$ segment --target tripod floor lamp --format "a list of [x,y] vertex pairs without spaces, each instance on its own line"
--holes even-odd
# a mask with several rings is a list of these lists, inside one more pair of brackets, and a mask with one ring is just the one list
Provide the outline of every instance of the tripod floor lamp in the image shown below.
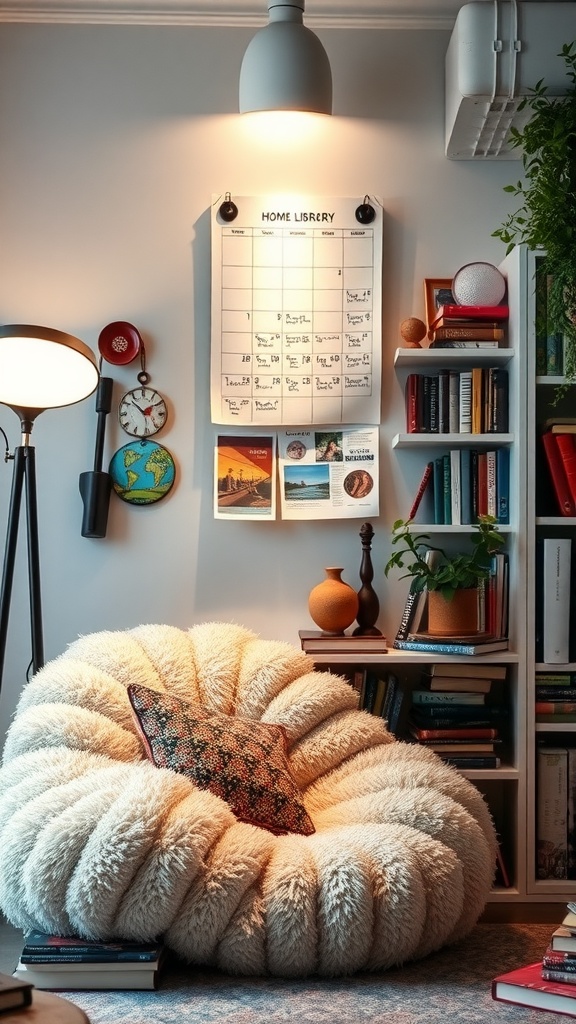
[[2,683],[10,607],[23,489],[26,496],[26,509],[32,660],[33,673],[43,666],[44,661],[35,465],[35,449],[30,443],[30,436],[36,417],[45,410],[74,404],[89,396],[97,387],[99,375],[96,359],[91,350],[79,339],[54,329],[30,325],[0,326],[0,403],[9,406],[20,418],[22,442],[7,459],[14,460],[0,596],[0,687]]

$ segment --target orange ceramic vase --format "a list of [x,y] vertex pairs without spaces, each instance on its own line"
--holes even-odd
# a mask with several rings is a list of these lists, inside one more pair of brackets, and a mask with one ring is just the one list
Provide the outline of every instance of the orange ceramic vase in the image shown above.
[[326,635],[333,636],[342,635],[347,627],[355,620],[359,607],[357,593],[340,578],[344,568],[330,567],[325,569],[326,579],[312,589],[309,595],[308,605],[310,614],[313,620]]

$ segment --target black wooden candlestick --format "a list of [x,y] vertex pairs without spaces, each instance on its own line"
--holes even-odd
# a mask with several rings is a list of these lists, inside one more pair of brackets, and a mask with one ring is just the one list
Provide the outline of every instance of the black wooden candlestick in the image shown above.
[[372,582],[374,574],[371,556],[371,544],[374,533],[371,523],[363,523],[359,534],[362,545],[362,556],[359,576],[362,582],[362,588],[358,591],[359,609],[357,615],[358,626],[353,632],[353,636],[378,636],[382,635],[381,631],[374,626],[379,614],[379,600],[372,586]]

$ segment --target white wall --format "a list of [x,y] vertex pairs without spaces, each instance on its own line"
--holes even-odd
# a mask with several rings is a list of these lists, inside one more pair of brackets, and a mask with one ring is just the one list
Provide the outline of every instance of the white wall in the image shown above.
[[[393,635],[406,588],[383,578],[390,526],[398,508],[406,513],[414,481],[404,481],[389,443],[403,400],[391,365],[401,319],[409,315],[423,316],[423,278],[451,276],[461,264],[478,259],[500,262],[504,247],[490,236],[510,207],[502,187],[520,174],[518,163],[449,162],[443,155],[443,62],[449,34],[441,31],[326,31],[321,35],[331,60],[335,85],[335,117],[322,120],[316,135],[272,143],[249,137],[244,120],[235,114],[240,60],[253,30],[117,26],[0,25],[0,323],[42,323],[77,334],[96,351],[100,329],[115,318],[132,321],[144,336],[152,384],[169,398],[170,422],[159,438],[175,454],[178,484],[166,500],[148,508],[133,508],[112,497],[107,539],[82,539],[78,474],[93,467],[95,420],[93,398],[69,410],[44,413],[35,426],[46,658],[54,657],[81,633],[161,621],[183,627],[210,618],[238,621],[268,637],[297,642],[297,628],[310,628],[306,596],[327,565],[342,564],[346,581],[359,586],[361,521],[246,523],[214,521],[212,514],[213,427],[209,416],[210,280],[210,204],[212,193],[254,194],[296,190],[319,195],[381,196],[384,208],[384,375],[381,439],[381,510],[373,550],[383,630]],[[29,658],[27,584],[22,529],[11,614],[0,719],[6,727],[22,687]],[[137,363],[121,368],[103,367],[115,380],[115,400],[136,383]],[[0,464],[0,537],[4,534],[12,469]],[[112,414],[107,425],[106,459],[127,440]],[[18,421],[10,410],[0,407],[0,425],[7,431],[11,449],[20,442]]]

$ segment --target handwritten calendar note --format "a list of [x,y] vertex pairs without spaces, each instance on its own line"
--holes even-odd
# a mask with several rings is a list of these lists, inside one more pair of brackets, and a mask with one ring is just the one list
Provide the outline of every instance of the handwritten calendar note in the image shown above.
[[211,398],[212,420],[215,424],[260,425],[380,423],[382,208],[374,201],[375,219],[368,225],[360,223],[355,215],[360,199],[312,197],[233,197],[239,214],[227,223],[218,212],[224,196],[212,198],[212,315]]

